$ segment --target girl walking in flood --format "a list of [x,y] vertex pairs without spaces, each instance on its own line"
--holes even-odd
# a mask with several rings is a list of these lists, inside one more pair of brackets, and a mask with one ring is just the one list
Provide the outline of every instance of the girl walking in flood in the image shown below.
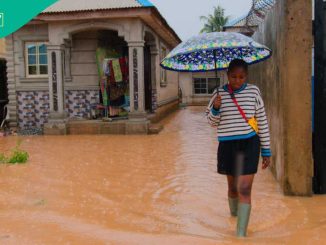
[[237,228],[236,232],[237,236],[242,237],[247,236],[247,230],[251,209],[251,191],[254,177],[257,172],[260,152],[262,157],[262,168],[265,169],[270,165],[271,152],[270,147],[270,138],[268,124],[263,101],[258,87],[252,84],[247,83],[248,73],[248,66],[246,62],[240,59],[236,59],[230,62],[227,74],[229,83],[220,88],[215,91],[206,111],[208,122],[213,126],[217,127],[219,144],[217,156],[218,160],[217,169],[218,173],[222,174],[227,176],[228,186],[228,198],[230,210],[232,216],[237,216]]

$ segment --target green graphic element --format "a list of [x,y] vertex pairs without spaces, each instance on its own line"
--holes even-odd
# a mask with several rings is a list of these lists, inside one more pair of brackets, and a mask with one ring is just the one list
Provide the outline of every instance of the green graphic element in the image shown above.
[[3,27],[4,25],[4,14],[2,13],[0,13],[0,27]]
[[[36,16],[48,7],[59,0],[14,0],[16,1],[10,0],[0,0],[0,13],[1,17],[0,24],[0,39],[11,34],[26,24]],[[4,21],[4,15],[6,20]]]

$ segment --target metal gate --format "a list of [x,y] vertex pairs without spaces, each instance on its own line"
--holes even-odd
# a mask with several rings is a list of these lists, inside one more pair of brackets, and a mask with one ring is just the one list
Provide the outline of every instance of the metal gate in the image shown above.
[[314,103],[313,123],[314,127],[313,134],[313,145],[314,167],[313,189],[316,194],[326,194],[326,41],[326,0],[314,0],[315,2],[314,38],[314,74],[313,78],[314,82]]

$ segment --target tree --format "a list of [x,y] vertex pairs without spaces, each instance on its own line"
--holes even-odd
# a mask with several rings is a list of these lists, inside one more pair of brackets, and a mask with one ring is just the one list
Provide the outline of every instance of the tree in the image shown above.
[[212,32],[216,32],[223,31],[223,26],[228,22],[229,18],[229,16],[225,16],[225,10],[220,6],[216,6],[218,7],[214,7],[214,13],[207,16],[202,16],[201,15],[200,20],[207,22],[204,25],[203,30],[202,28],[201,33],[208,32],[206,33]]

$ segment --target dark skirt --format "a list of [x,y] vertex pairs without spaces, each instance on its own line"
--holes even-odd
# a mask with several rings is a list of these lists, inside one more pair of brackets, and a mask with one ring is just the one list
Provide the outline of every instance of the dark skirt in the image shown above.
[[235,140],[220,142],[219,144],[217,156],[218,161],[217,168],[217,172],[224,175],[238,176],[241,175],[249,175],[257,173],[258,165],[259,161],[260,147],[260,142],[259,137],[260,136],[256,135],[248,139]]

